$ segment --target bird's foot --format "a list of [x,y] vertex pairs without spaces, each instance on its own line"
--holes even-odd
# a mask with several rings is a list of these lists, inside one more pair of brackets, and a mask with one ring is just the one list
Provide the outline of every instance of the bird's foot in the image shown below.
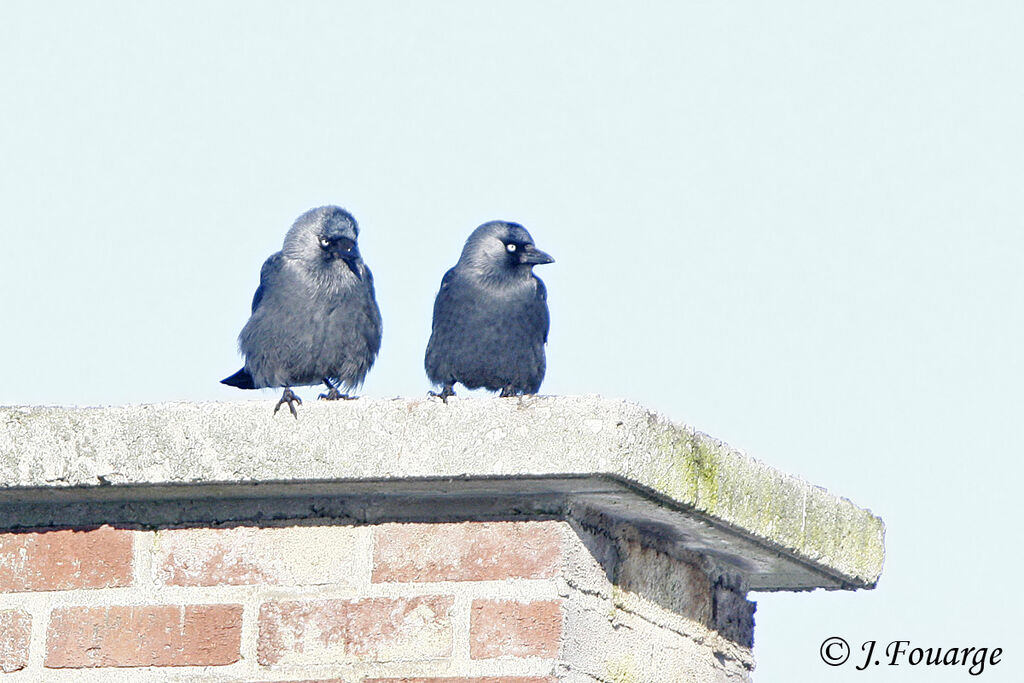
[[328,392],[320,394],[318,398],[322,400],[353,400],[359,398],[356,396],[341,393],[329,377],[324,377],[322,381],[328,388]]
[[502,388],[500,395],[501,398],[510,397],[515,397],[519,394],[514,387],[510,384]]
[[428,395],[434,397],[440,397],[445,404],[447,404],[448,397],[456,395],[453,389],[453,385],[446,385],[441,392],[428,391]]
[[292,415],[297,419],[297,411],[295,407],[295,403],[301,405],[302,401],[298,396],[294,394],[290,388],[286,388],[277,404],[275,405],[274,412],[275,416],[282,404],[287,404]]
[[328,392],[320,394],[318,398],[322,400],[354,400],[359,397],[341,393],[333,385]]

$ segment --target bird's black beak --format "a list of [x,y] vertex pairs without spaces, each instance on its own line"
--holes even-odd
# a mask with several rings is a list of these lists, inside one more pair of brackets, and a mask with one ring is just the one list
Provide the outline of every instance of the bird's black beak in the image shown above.
[[357,245],[355,241],[347,238],[338,238],[330,241],[329,252],[332,258],[342,259],[355,276],[359,279],[361,278],[358,262],[360,256]]
[[553,263],[554,259],[546,253],[537,249],[533,245],[529,244],[524,247],[520,253],[519,260],[521,264],[538,265]]
[[357,279],[361,280],[362,278],[359,268],[358,261],[358,254],[353,258],[344,258],[345,263],[353,274],[355,275]]

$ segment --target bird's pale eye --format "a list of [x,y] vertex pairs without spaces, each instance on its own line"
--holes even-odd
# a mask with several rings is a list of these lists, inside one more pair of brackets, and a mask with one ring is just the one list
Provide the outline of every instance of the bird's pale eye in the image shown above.
[[507,245],[506,246],[507,251],[511,252],[515,252],[517,248],[517,244],[511,243]]
[[319,243],[321,247],[327,249],[330,245],[330,241],[327,239],[323,237],[319,238]]

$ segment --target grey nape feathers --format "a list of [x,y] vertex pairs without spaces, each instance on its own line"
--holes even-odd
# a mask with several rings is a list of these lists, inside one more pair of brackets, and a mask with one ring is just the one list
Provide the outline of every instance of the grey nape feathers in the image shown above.
[[286,234],[282,250],[270,256],[262,266],[259,285],[253,298],[251,316],[239,337],[239,349],[245,357],[244,367],[221,383],[244,389],[285,387],[274,413],[285,403],[297,418],[295,404],[302,402],[291,390],[291,386],[325,384],[329,390],[319,398],[330,399],[353,398],[339,392],[339,386],[351,391],[362,383],[379,350],[381,342],[381,317],[375,298],[372,274],[360,256],[357,244],[359,229],[355,219],[346,211],[336,206],[325,206],[308,211],[298,218]]
[[430,382],[443,387],[436,395],[445,400],[454,394],[453,385],[458,382],[470,389],[481,388],[500,392],[503,397],[536,393],[544,377],[546,365],[545,350],[549,327],[549,315],[544,284],[533,272],[533,266],[554,262],[550,256],[536,248],[529,233],[518,223],[492,221],[479,226],[467,240],[458,263],[444,275],[434,304],[432,332],[425,354],[425,369]]

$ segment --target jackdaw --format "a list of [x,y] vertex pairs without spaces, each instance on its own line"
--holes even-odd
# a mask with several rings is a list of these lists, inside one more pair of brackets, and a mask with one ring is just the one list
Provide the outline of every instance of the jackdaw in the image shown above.
[[454,394],[453,386],[457,381],[469,389],[483,388],[500,392],[502,397],[536,393],[543,379],[546,367],[545,350],[549,327],[549,315],[544,284],[533,272],[533,266],[554,262],[552,257],[536,248],[530,235],[520,224],[493,220],[480,226],[467,239],[458,263],[444,275],[433,309],[432,333],[425,353],[425,369],[430,382],[443,387],[440,393],[429,392],[445,400]]
[[259,285],[253,298],[251,316],[238,337],[239,349],[245,357],[244,367],[221,383],[244,389],[284,387],[284,393],[274,409],[275,414],[285,402],[296,418],[295,404],[302,402],[291,390],[291,386],[325,384],[329,390],[319,398],[331,400],[355,398],[339,392],[341,385],[350,391],[362,383],[380,348],[382,331],[381,316],[376,302],[372,274],[360,256],[357,244],[359,227],[351,214],[337,206],[325,206],[308,211],[297,219],[285,236],[282,250],[269,257],[262,266]]

